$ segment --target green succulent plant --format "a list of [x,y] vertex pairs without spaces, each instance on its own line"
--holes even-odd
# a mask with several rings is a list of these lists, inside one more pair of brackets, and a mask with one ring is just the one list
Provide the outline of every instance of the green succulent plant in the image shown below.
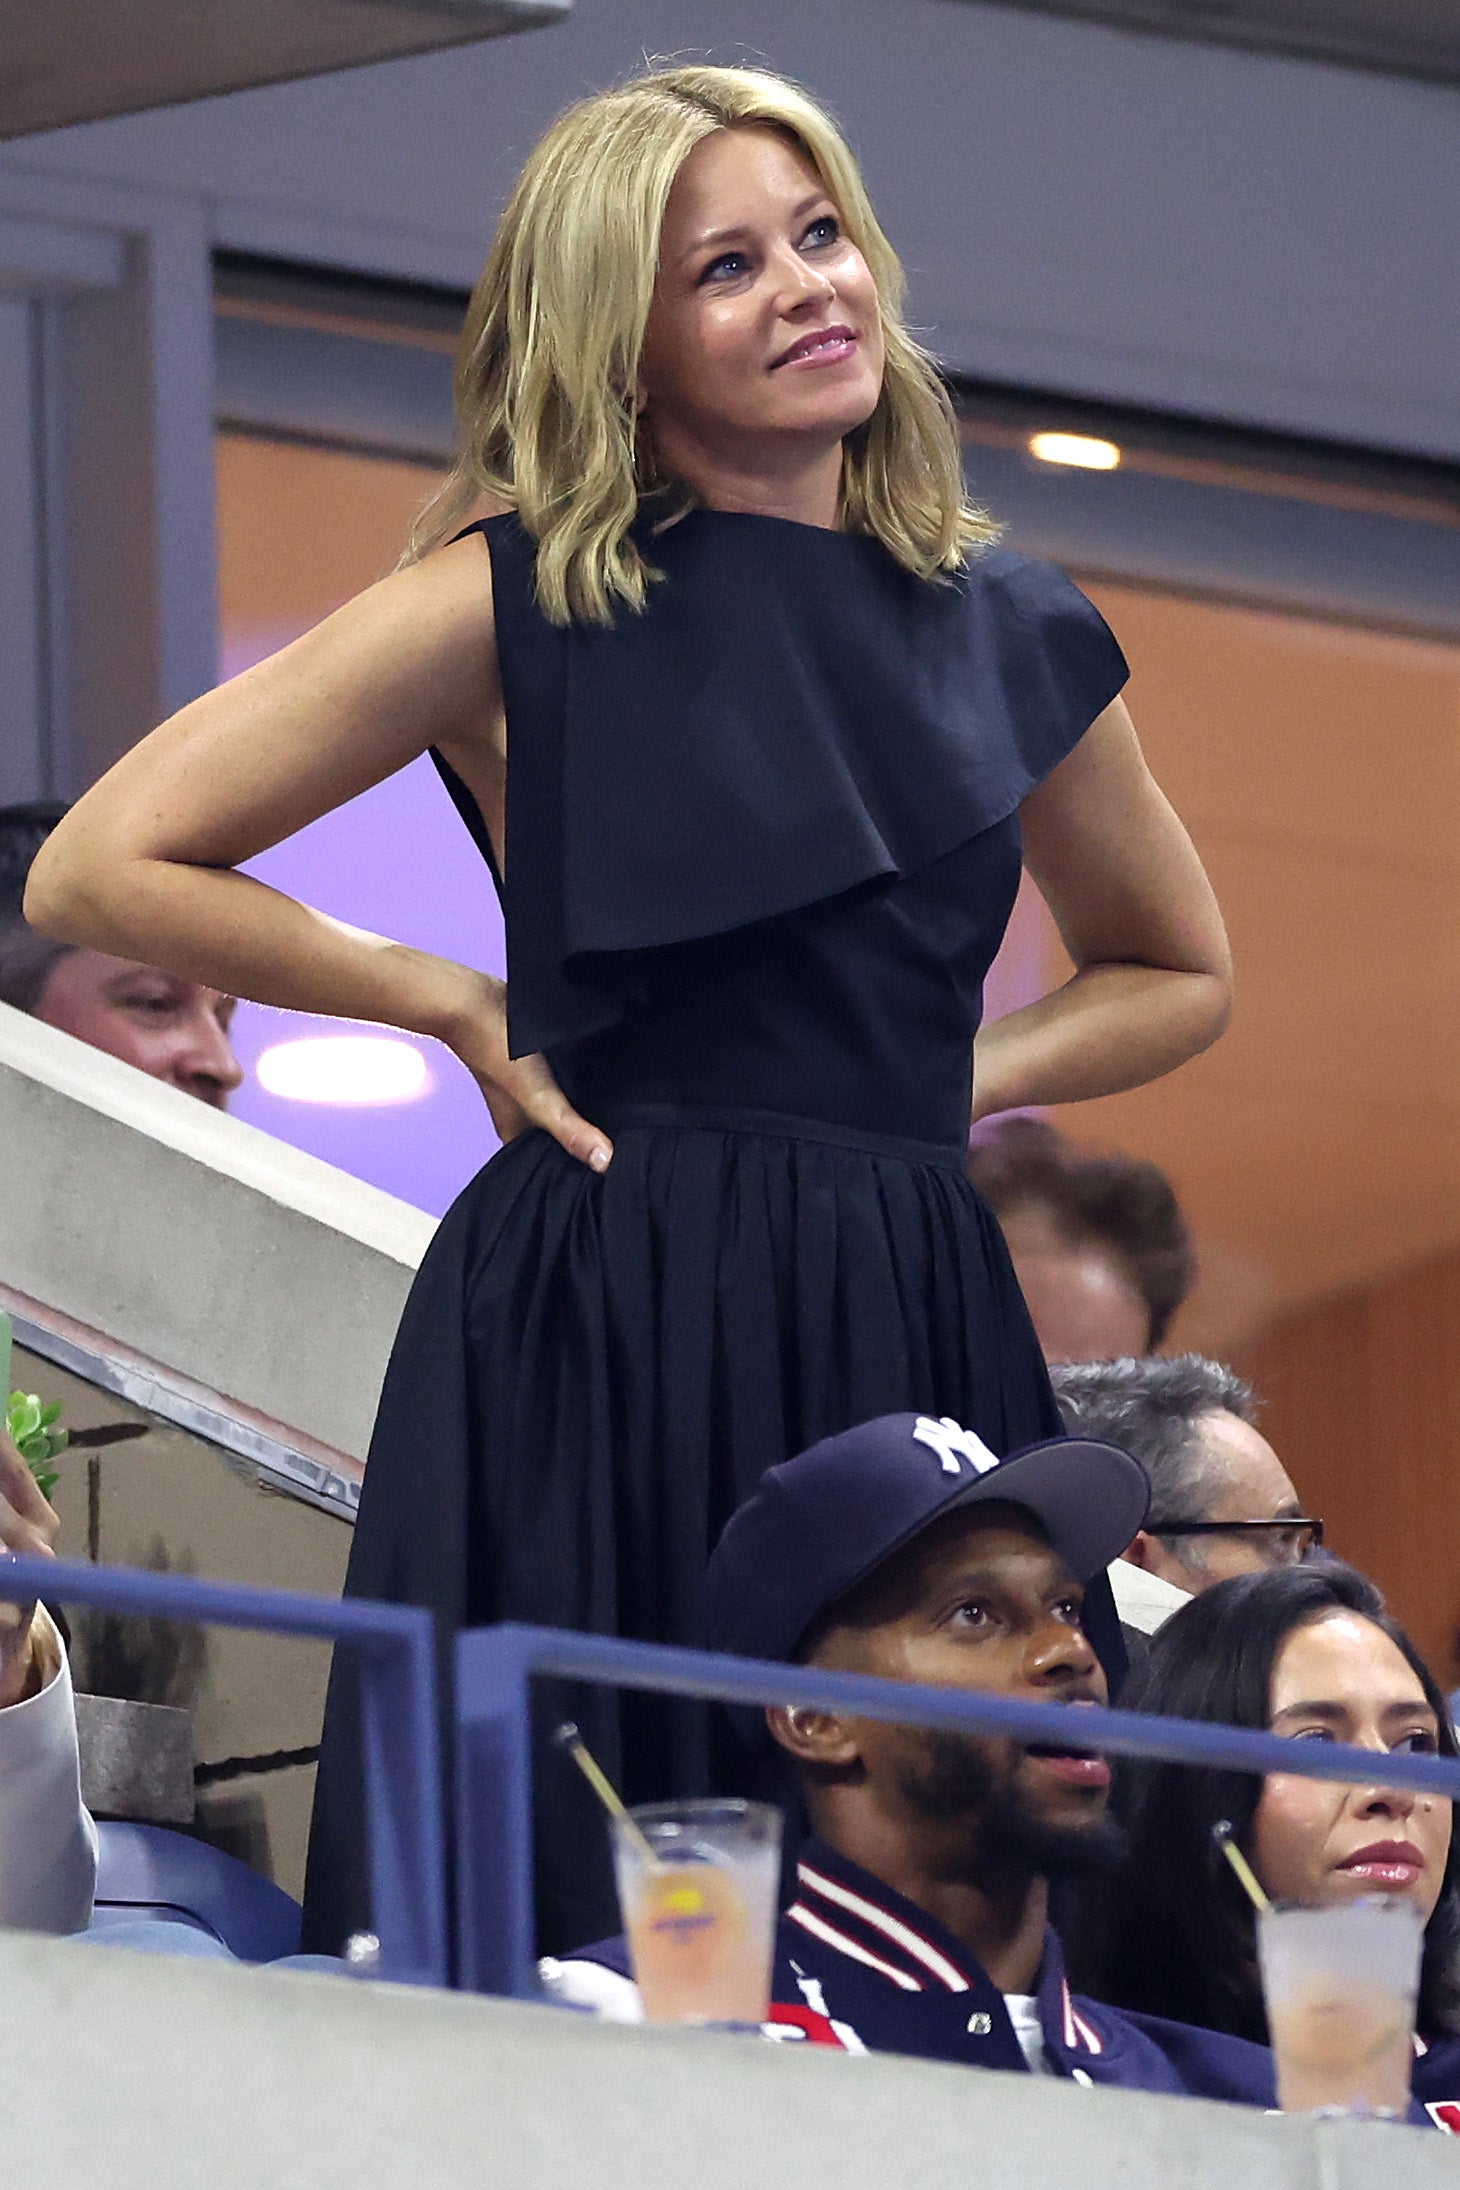
[[9,1316],[0,1311],[0,1392],[7,1393],[6,1430],[28,1466],[43,1496],[48,1498],[60,1477],[52,1463],[66,1448],[69,1441],[68,1431],[56,1427],[62,1410],[60,1401],[45,1405],[37,1395],[10,1388],[13,1329]]

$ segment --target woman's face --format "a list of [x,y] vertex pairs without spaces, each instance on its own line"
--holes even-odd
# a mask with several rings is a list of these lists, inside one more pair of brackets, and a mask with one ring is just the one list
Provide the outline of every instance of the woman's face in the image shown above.
[[[1251,1829],[1249,1858],[1269,1896],[1280,1901],[1326,1906],[1376,1892],[1403,1895],[1429,1920],[1441,1891],[1453,1824],[1449,1801],[1415,1794],[1278,1775],[1267,1778]],[[1335,1608],[1297,1628],[1284,1640],[1273,1667],[1270,1730],[1293,1738],[1348,1743],[1382,1753],[1437,1752],[1439,1727],[1419,1680],[1395,1644],[1375,1625],[1356,1613]]]
[[718,463],[752,470],[794,441],[802,452],[833,448],[871,416],[880,395],[884,357],[877,294],[866,260],[842,231],[839,213],[810,166],[779,132],[761,127],[719,131],[699,143],[681,168],[671,191],[662,233],[660,261],[641,365],[639,397],[662,466],[696,485]]

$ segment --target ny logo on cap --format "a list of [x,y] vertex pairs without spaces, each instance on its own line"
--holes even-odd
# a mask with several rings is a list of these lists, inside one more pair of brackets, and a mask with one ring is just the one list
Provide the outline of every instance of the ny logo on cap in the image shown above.
[[914,1426],[913,1437],[937,1454],[943,1471],[952,1475],[960,1474],[966,1461],[978,1476],[998,1467],[998,1459],[974,1432],[965,1429],[951,1418],[935,1419],[919,1416]]

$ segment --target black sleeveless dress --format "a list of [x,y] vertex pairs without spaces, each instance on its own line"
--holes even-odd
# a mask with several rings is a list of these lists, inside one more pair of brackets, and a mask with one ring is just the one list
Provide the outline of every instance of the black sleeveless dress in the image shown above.
[[[963,1175],[982,984],[1008,922],[1021,870],[1018,806],[1123,686],[1124,658],[1097,611],[1062,573],[997,549],[947,583],[917,580],[873,540],[760,516],[700,510],[646,543],[663,579],[611,628],[550,626],[534,602],[532,540],[513,516],[487,521],[508,731],[506,910],[512,1052],[545,1051],[570,1099],[616,1146],[603,1177],[533,1130],[494,1156],[444,1218],[409,1298],[381,1397],[346,1588],[353,1594],[430,1605],[450,1628],[510,1619],[659,1640],[696,1641],[704,1564],[721,1526],[766,1467],[859,1420],[907,1408],[956,1417],[1001,1453],[1061,1429],[1039,1352],[997,1225]],[[601,1821],[569,1765],[545,1761],[538,1774],[540,1943],[550,1952],[617,1929]],[[601,1692],[570,1699],[587,1737],[631,1800],[700,1791],[717,1776],[704,1713],[681,1705],[619,1705]],[[307,1934],[322,1949],[365,1921],[351,1698],[343,1666],[332,1685],[310,1863]],[[438,759],[448,789],[489,862],[492,848],[470,793]]]

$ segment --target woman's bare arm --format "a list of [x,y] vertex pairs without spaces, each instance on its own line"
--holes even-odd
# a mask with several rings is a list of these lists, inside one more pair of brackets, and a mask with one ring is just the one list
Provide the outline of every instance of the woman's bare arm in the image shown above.
[[544,1126],[575,1155],[601,1169],[612,1154],[609,1140],[570,1109],[541,1058],[507,1061],[503,985],[478,971],[349,927],[231,870],[389,775],[436,743],[477,787],[500,787],[487,818],[499,841],[504,734],[487,550],[474,535],[381,582],[276,655],[183,709],[123,758],[74,808],[37,855],[26,895],[26,917],[58,940],[128,956],[267,1004],[399,1026],[447,1042],[476,1075],[504,1138],[528,1123]]
[[1128,711],[1119,699],[1100,716],[1072,752],[1026,800],[1021,810],[1026,865],[1048,904],[1076,971],[1062,989],[984,1028],[975,1045],[975,1118],[1021,1105],[1061,1104],[1118,1092],[1153,1080],[1201,1052],[1219,1036],[1229,1017],[1232,983],[1230,954],[1221,914],[1192,842],[1145,766]]

